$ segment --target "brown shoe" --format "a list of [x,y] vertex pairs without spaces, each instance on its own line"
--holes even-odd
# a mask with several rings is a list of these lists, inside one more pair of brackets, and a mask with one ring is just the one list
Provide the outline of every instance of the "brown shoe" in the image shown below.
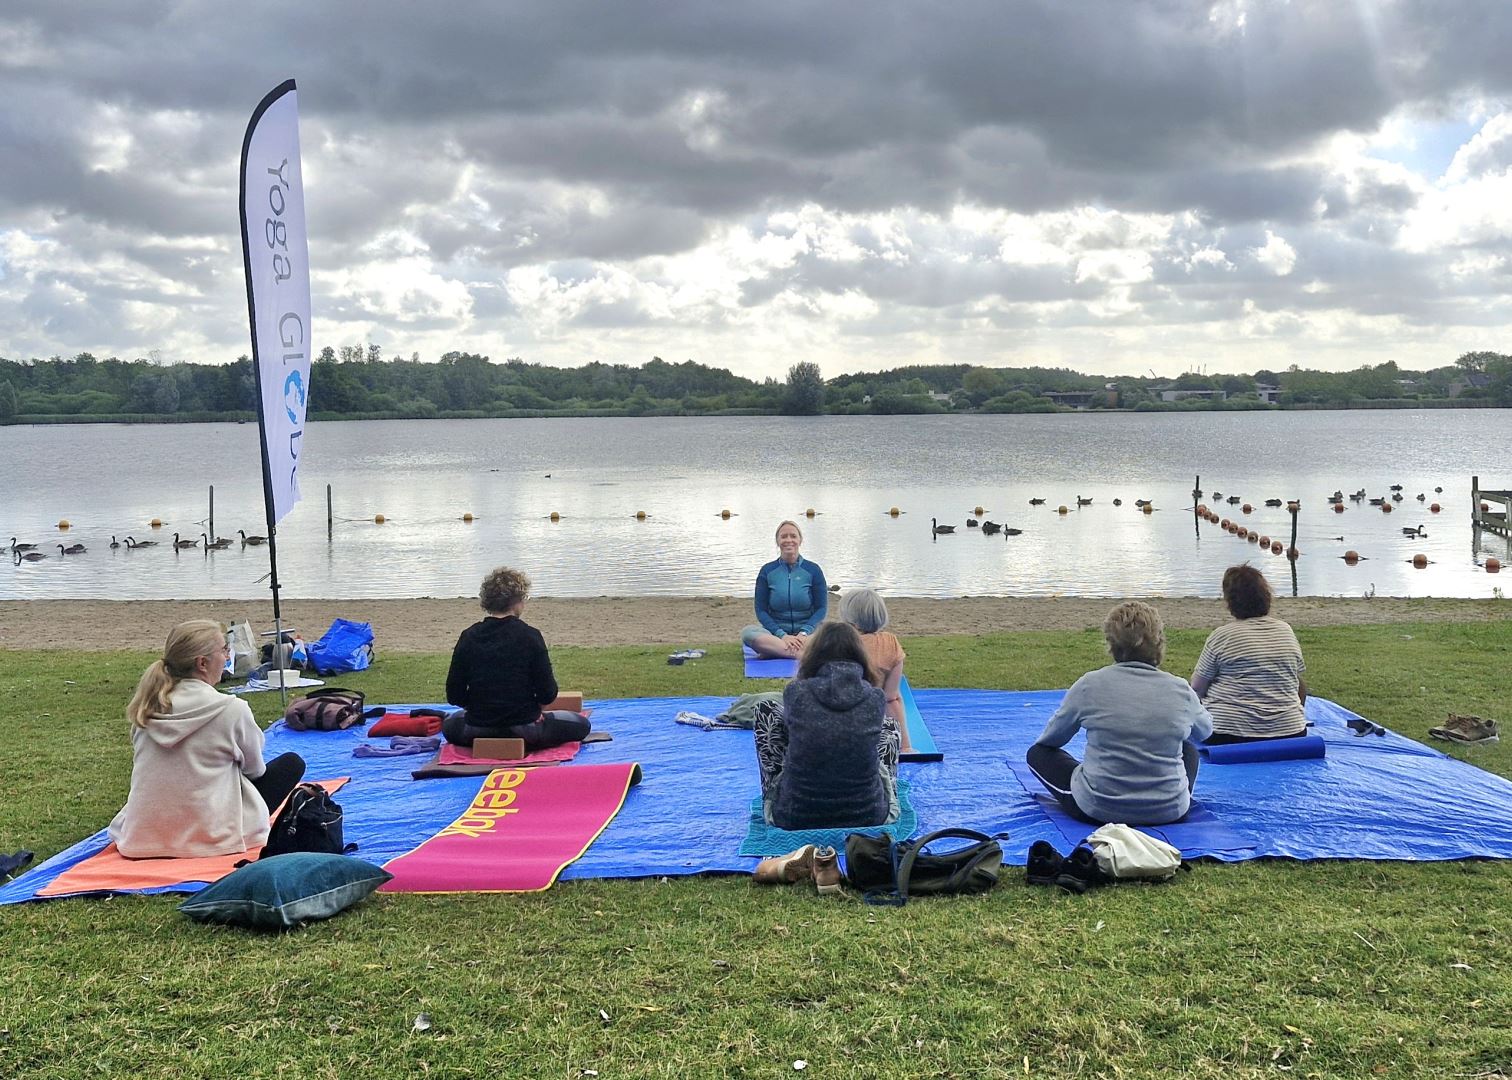
[[1430,736],[1443,740],[1473,745],[1499,742],[1499,733],[1496,721],[1484,719],[1474,715],[1449,714],[1448,718],[1442,726],[1429,729]]
[[754,884],[789,884],[811,879],[814,875],[814,869],[816,849],[814,845],[806,845],[785,855],[766,858],[759,863],[753,875]]
[[819,894],[842,894],[842,876],[839,869],[837,851],[832,847],[826,846],[815,851],[812,863],[812,875]]

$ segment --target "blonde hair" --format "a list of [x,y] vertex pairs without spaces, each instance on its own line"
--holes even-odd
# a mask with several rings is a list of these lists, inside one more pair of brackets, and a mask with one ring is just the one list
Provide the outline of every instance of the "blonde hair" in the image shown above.
[[774,533],[774,542],[784,526],[791,526],[797,534],[801,543],[803,540],[803,534],[801,529],[795,521],[789,520],[784,520],[779,523]]
[[841,603],[840,617],[863,634],[871,634],[882,630],[888,623],[889,617],[885,603],[877,591],[869,588],[862,588],[846,594]]
[[1157,610],[1148,604],[1136,600],[1120,604],[1110,611],[1104,622],[1103,629],[1109,651],[1116,663],[1141,662],[1158,667],[1163,660],[1165,648],[1163,622]]
[[491,614],[504,614],[528,597],[531,584],[529,577],[522,572],[508,567],[497,567],[485,577],[480,587],[479,596],[481,609]]
[[145,670],[127,707],[127,717],[135,727],[145,727],[153,716],[164,715],[171,711],[170,695],[180,681],[194,676],[196,659],[209,655],[226,644],[226,631],[223,625],[213,620],[199,619],[182,622],[173,627],[168,636],[162,657],[154,662]]

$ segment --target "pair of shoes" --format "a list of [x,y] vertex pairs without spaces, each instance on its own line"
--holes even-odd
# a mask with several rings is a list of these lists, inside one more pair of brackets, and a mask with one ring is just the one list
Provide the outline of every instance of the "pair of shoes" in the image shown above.
[[706,650],[700,649],[687,649],[668,655],[667,664],[675,666],[679,666],[690,660],[695,660],[701,658],[706,654]]
[[1107,879],[1098,866],[1093,852],[1089,847],[1080,846],[1063,860],[1061,868],[1053,881],[1057,886],[1075,894],[1085,893],[1088,889],[1106,883]]
[[838,863],[838,854],[832,846],[819,847],[809,844],[785,855],[766,858],[759,863],[753,876],[754,884],[791,884],[812,879],[820,895],[842,894],[842,877]]
[[1026,870],[1026,883],[1030,885],[1054,885],[1063,867],[1064,859],[1051,844],[1043,840],[1033,842],[1028,852]]
[[752,877],[755,884],[791,884],[813,878],[816,847],[810,843],[785,855],[766,858],[759,863]]
[[1429,732],[1430,736],[1443,740],[1472,745],[1494,743],[1499,742],[1499,730],[1495,720],[1486,720],[1478,716],[1451,714],[1442,726],[1431,728]]

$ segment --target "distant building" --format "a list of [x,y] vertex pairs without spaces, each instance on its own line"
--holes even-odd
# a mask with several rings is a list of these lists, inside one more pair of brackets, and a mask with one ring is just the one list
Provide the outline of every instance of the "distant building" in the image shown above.
[[1276,385],[1261,383],[1256,383],[1255,388],[1255,392],[1261,401],[1271,404],[1275,404],[1278,400],[1281,393],[1281,388]]
[[1448,389],[1449,398],[1456,398],[1462,395],[1467,389],[1484,389],[1490,386],[1491,379],[1483,372],[1469,372],[1462,377],[1457,378],[1450,382]]
[[951,394],[933,391],[929,391],[928,396],[932,401],[944,404],[949,405],[951,401]]
[[1040,396],[1049,400],[1059,406],[1082,409],[1094,406],[1112,408],[1117,406],[1117,387],[1110,384],[1099,390],[1090,390],[1059,392],[1050,391],[1042,392]]
[[1161,400],[1165,402],[1175,402],[1193,398],[1222,401],[1227,399],[1227,392],[1222,390],[1198,389],[1169,389],[1161,391]]

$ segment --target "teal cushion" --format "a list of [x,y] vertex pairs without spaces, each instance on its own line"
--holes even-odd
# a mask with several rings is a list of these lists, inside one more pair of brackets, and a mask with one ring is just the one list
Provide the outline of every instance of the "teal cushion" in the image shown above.
[[195,920],[255,928],[282,929],[333,916],[364,898],[393,876],[381,868],[357,858],[327,853],[296,852],[268,857],[242,867],[190,897],[178,909]]

